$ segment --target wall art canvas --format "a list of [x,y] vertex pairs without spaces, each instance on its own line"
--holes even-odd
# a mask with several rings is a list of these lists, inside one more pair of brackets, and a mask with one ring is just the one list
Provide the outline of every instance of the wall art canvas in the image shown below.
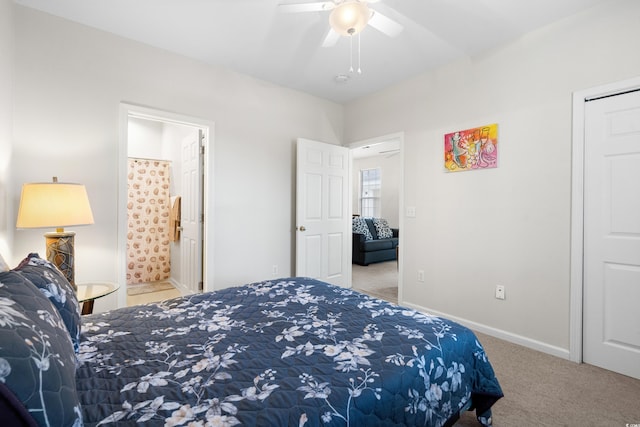
[[497,168],[498,148],[497,124],[492,124],[471,129],[463,130],[450,133],[444,136],[444,158],[446,171],[453,172],[493,168]]

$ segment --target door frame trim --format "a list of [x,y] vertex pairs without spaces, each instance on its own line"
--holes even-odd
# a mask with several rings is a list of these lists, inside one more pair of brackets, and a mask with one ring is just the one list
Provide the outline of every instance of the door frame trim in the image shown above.
[[[205,178],[202,190],[203,194],[203,208],[204,222],[202,255],[203,263],[203,292],[214,289],[214,187],[214,135],[215,123],[209,120],[204,119],[133,104],[121,102],[119,106],[118,180],[117,208],[118,216],[117,220],[118,228],[117,244],[118,250],[118,283],[126,283],[126,245],[127,223],[127,168],[128,146],[128,118],[131,116],[139,118],[195,127],[202,129],[205,137],[204,144],[204,162],[203,173]],[[117,292],[117,308],[126,307],[126,286],[120,286]]]
[[[353,213],[353,163],[352,150],[356,148],[396,139],[399,141],[400,182],[399,187],[398,207],[399,211],[398,220],[398,226],[401,234],[404,229],[404,180],[405,174],[404,157],[405,133],[401,131],[364,140],[360,140],[349,143],[345,145],[349,150],[349,218]],[[398,261],[398,303],[403,304],[403,284],[404,258],[402,255],[404,251],[403,239],[401,235],[398,245],[400,254]],[[352,276],[348,279],[352,286]],[[347,255],[351,258],[351,252]]]
[[583,293],[584,243],[584,164],[585,134],[584,130],[585,122],[585,103],[590,100],[601,97],[615,95],[640,88],[640,77],[616,82],[574,92],[572,103],[572,162],[571,185],[571,231],[570,264],[569,353],[570,360],[579,363],[583,361]]

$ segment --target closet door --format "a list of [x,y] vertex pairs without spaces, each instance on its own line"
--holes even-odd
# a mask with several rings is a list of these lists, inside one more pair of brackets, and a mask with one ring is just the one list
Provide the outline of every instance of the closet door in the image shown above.
[[640,300],[640,191],[638,187],[640,178],[640,90],[587,102],[585,108],[584,264],[583,357],[585,362],[640,379],[640,311],[638,304]]

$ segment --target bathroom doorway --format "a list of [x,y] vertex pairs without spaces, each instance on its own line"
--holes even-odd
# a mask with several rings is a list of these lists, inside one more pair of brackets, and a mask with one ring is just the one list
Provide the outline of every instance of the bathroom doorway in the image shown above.
[[125,142],[121,147],[120,163],[125,173],[121,173],[124,185],[120,185],[119,199],[124,206],[119,212],[120,220],[121,280],[123,292],[118,293],[119,306],[130,305],[159,301],[174,297],[208,290],[206,279],[213,269],[207,269],[207,257],[212,248],[207,248],[205,236],[213,230],[205,226],[212,215],[208,215],[206,189],[210,187],[209,167],[212,163],[208,143],[210,126],[170,114],[132,106],[121,117]]

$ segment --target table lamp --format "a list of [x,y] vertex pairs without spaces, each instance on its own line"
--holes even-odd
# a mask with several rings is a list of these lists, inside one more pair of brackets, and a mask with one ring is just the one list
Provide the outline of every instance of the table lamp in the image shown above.
[[57,177],[53,177],[53,183],[27,183],[23,185],[22,190],[16,225],[17,229],[55,227],[57,231],[45,233],[46,245],[46,258],[60,269],[74,289],[76,289],[74,274],[74,232],[65,231],[63,227],[94,224],[94,221],[86,190],[84,185],[73,183],[59,183]]

